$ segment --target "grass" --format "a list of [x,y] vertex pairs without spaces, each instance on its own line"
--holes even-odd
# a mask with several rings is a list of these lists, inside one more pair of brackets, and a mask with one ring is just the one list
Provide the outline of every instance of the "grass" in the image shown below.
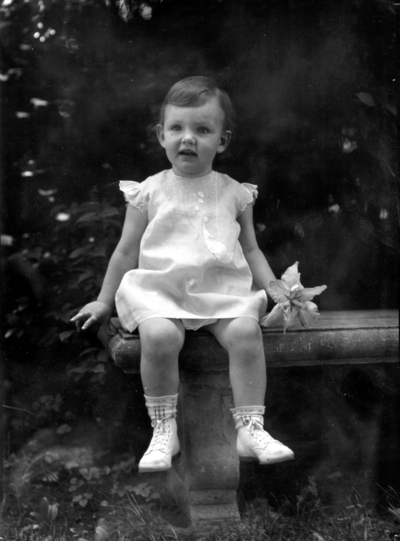
[[147,482],[137,476],[135,460],[113,460],[109,466],[93,461],[85,447],[69,448],[65,457],[59,449],[36,454],[34,458],[22,454],[9,460],[5,469],[7,479],[5,496],[0,506],[0,541],[253,541],[395,541],[400,538],[400,499],[397,493],[386,494],[386,507],[380,514],[370,508],[354,489],[339,510],[328,507],[324,503],[315,480],[311,477],[294,502],[272,507],[266,499],[259,498],[247,503],[241,521],[227,521],[222,525],[205,524],[200,527],[185,527],[188,523],[172,493],[163,494],[163,480]]
[[247,512],[240,522],[234,520],[213,527],[179,528],[171,525],[155,510],[154,505],[140,504],[134,496],[129,495],[124,502],[107,508],[107,515],[97,520],[91,531],[68,522],[68,517],[56,512],[57,507],[42,500],[29,515],[29,520],[8,514],[0,523],[0,541],[207,541],[392,541],[400,538],[400,508],[391,505],[385,516],[374,513],[355,496],[341,512],[331,513],[329,508],[324,508],[319,505],[306,509],[299,509],[293,514],[272,510],[266,500],[260,500],[248,508]]

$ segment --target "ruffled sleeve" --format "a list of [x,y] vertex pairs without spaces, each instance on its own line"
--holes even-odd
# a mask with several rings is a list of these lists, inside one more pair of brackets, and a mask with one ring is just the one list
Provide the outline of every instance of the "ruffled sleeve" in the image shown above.
[[243,183],[239,185],[239,197],[240,203],[239,208],[239,215],[245,210],[248,205],[254,203],[258,195],[258,186],[248,183]]
[[148,196],[145,188],[143,183],[135,182],[137,181],[122,180],[119,185],[120,189],[124,194],[125,200],[139,210],[144,217],[148,220]]

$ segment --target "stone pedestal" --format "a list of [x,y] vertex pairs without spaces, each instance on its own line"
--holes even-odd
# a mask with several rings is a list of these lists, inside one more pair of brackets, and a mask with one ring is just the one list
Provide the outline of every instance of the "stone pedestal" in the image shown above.
[[190,517],[193,525],[203,521],[212,522],[239,518],[236,497],[236,491],[239,480],[239,466],[236,451],[236,433],[230,409],[233,405],[232,394],[227,373],[198,373],[185,371],[181,376],[181,386],[178,422],[182,447],[182,456],[180,473],[187,489]]
[[[187,333],[184,347],[179,360],[181,382],[178,409],[178,429],[183,455],[175,462],[173,470],[161,476],[172,497],[179,499],[191,524],[202,526],[239,518],[236,494],[239,483],[239,463],[236,451],[236,433],[230,408],[234,407],[230,387],[227,354],[211,334],[199,331]],[[279,369],[274,373],[282,373],[268,393],[268,397],[275,395],[275,404],[281,404],[288,391],[288,369],[309,371],[301,374],[301,379],[313,376],[306,367],[321,367],[326,364],[338,370],[344,365],[363,365],[378,366],[383,363],[398,363],[398,311],[364,311],[323,313],[315,327],[304,329],[298,326],[283,334],[281,329],[262,329],[267,367]],[[138,334],[130,334],[122,329],[117,318],[101,328],[99,337],[115,364],[127,373],[139,374],[140,369],[140,340]],[[273,410],[267,399],[268,413],[265,427],[276,437],[294,449],[297,460],[288,467],[291,480],[295,475],[293,468],[302,466],[307,453],[302,451],[301,439],[306,431],[303,418],[307,404],[298,401],[295,407],[300,416],[298,422],[300,433],[290,427],[290,440],[287,434],[280,434],[280,429],[286,428],[273,417]],[[335,470],[325,472],[322,461],[312,469],[311,477],[332,480],[345,479],[350,466],[341,472],[343,461],[340,457],[340,432],[325,446],[331,454],[338,454],[338,461],[333,460]],[[325,422],[331,428],[323,433],[324,441],[337,433],[332,418],[324,419],[322,405],[313,414],[311,426],[315,427]],[[349,416],[352,426],[344,428],[352,434],[358,425],[358,416]],[[317,380],[313,393],[318,388],[321,392],[330,385],[330,380],[322,384]],[[263,476],[267,475],[270,486],[272,470],[263,468]],[[320,399],[320,404],[331,404],[325,393]],[[347,461],[352,460],[351,446],[344,454]],[[289,420],[295,416],[291,402]],[[315,435],[312,429],[307,445]],[[278,468],[281,476],[285,464]],[[297,487],[296,495],[304,487]],[[297,400],[293,394],[289,400]],[[337,409],[337,401],[332,407]],[[349,375],[343,381],[348,382]]]

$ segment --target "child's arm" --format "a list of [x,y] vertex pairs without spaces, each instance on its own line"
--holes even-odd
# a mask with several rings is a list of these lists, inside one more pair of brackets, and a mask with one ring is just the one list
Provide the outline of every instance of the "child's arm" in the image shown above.
[[82,324],[82,330],[86,329],[95,323],[101,323],[107,319],[111,314],[114,306],[116,292],[125,273],[137,267],[139,255],[140,242],[147,225],[147,221],[143,216],[138,209],[129,204],[127,210],[122,234],[119,242],[110,260],[100,293],[96,301],[90,303],[83,307],[78,314],[71,319],[78,327]]
[[242,214],[239,216],[238,221],[241,227],[241,232],[239,238],[243,251],[245,257],[252,273],[254,283],[260,288],[267,290],[269,283],[273,280],[277,280],[264,255],[258,246],[254,229],[253,220],[253,205],[248,205]]

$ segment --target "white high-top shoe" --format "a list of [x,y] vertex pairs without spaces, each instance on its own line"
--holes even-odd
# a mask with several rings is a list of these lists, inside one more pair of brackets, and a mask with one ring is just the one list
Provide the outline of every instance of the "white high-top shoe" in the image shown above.
[[177,434],[176,412],[177,399],[178,395],[171,396],[157,397],[145,397],[147,406],[154,430],[152,439],[148,448],[139,463],[139,473],[150,472],[159,472],[169,470],[172,466],[172,460],[180,455],[180,446]]
[[263,429],[263,415],[265,410],[265,406],[246,406],[231,409],[238,432],[237,441],[237,450],[240,461],[253,461],[258,460],[261,465],[272,464],[294,459],[294,455],[293,451],[278,441],[272,438],[269,433]]

